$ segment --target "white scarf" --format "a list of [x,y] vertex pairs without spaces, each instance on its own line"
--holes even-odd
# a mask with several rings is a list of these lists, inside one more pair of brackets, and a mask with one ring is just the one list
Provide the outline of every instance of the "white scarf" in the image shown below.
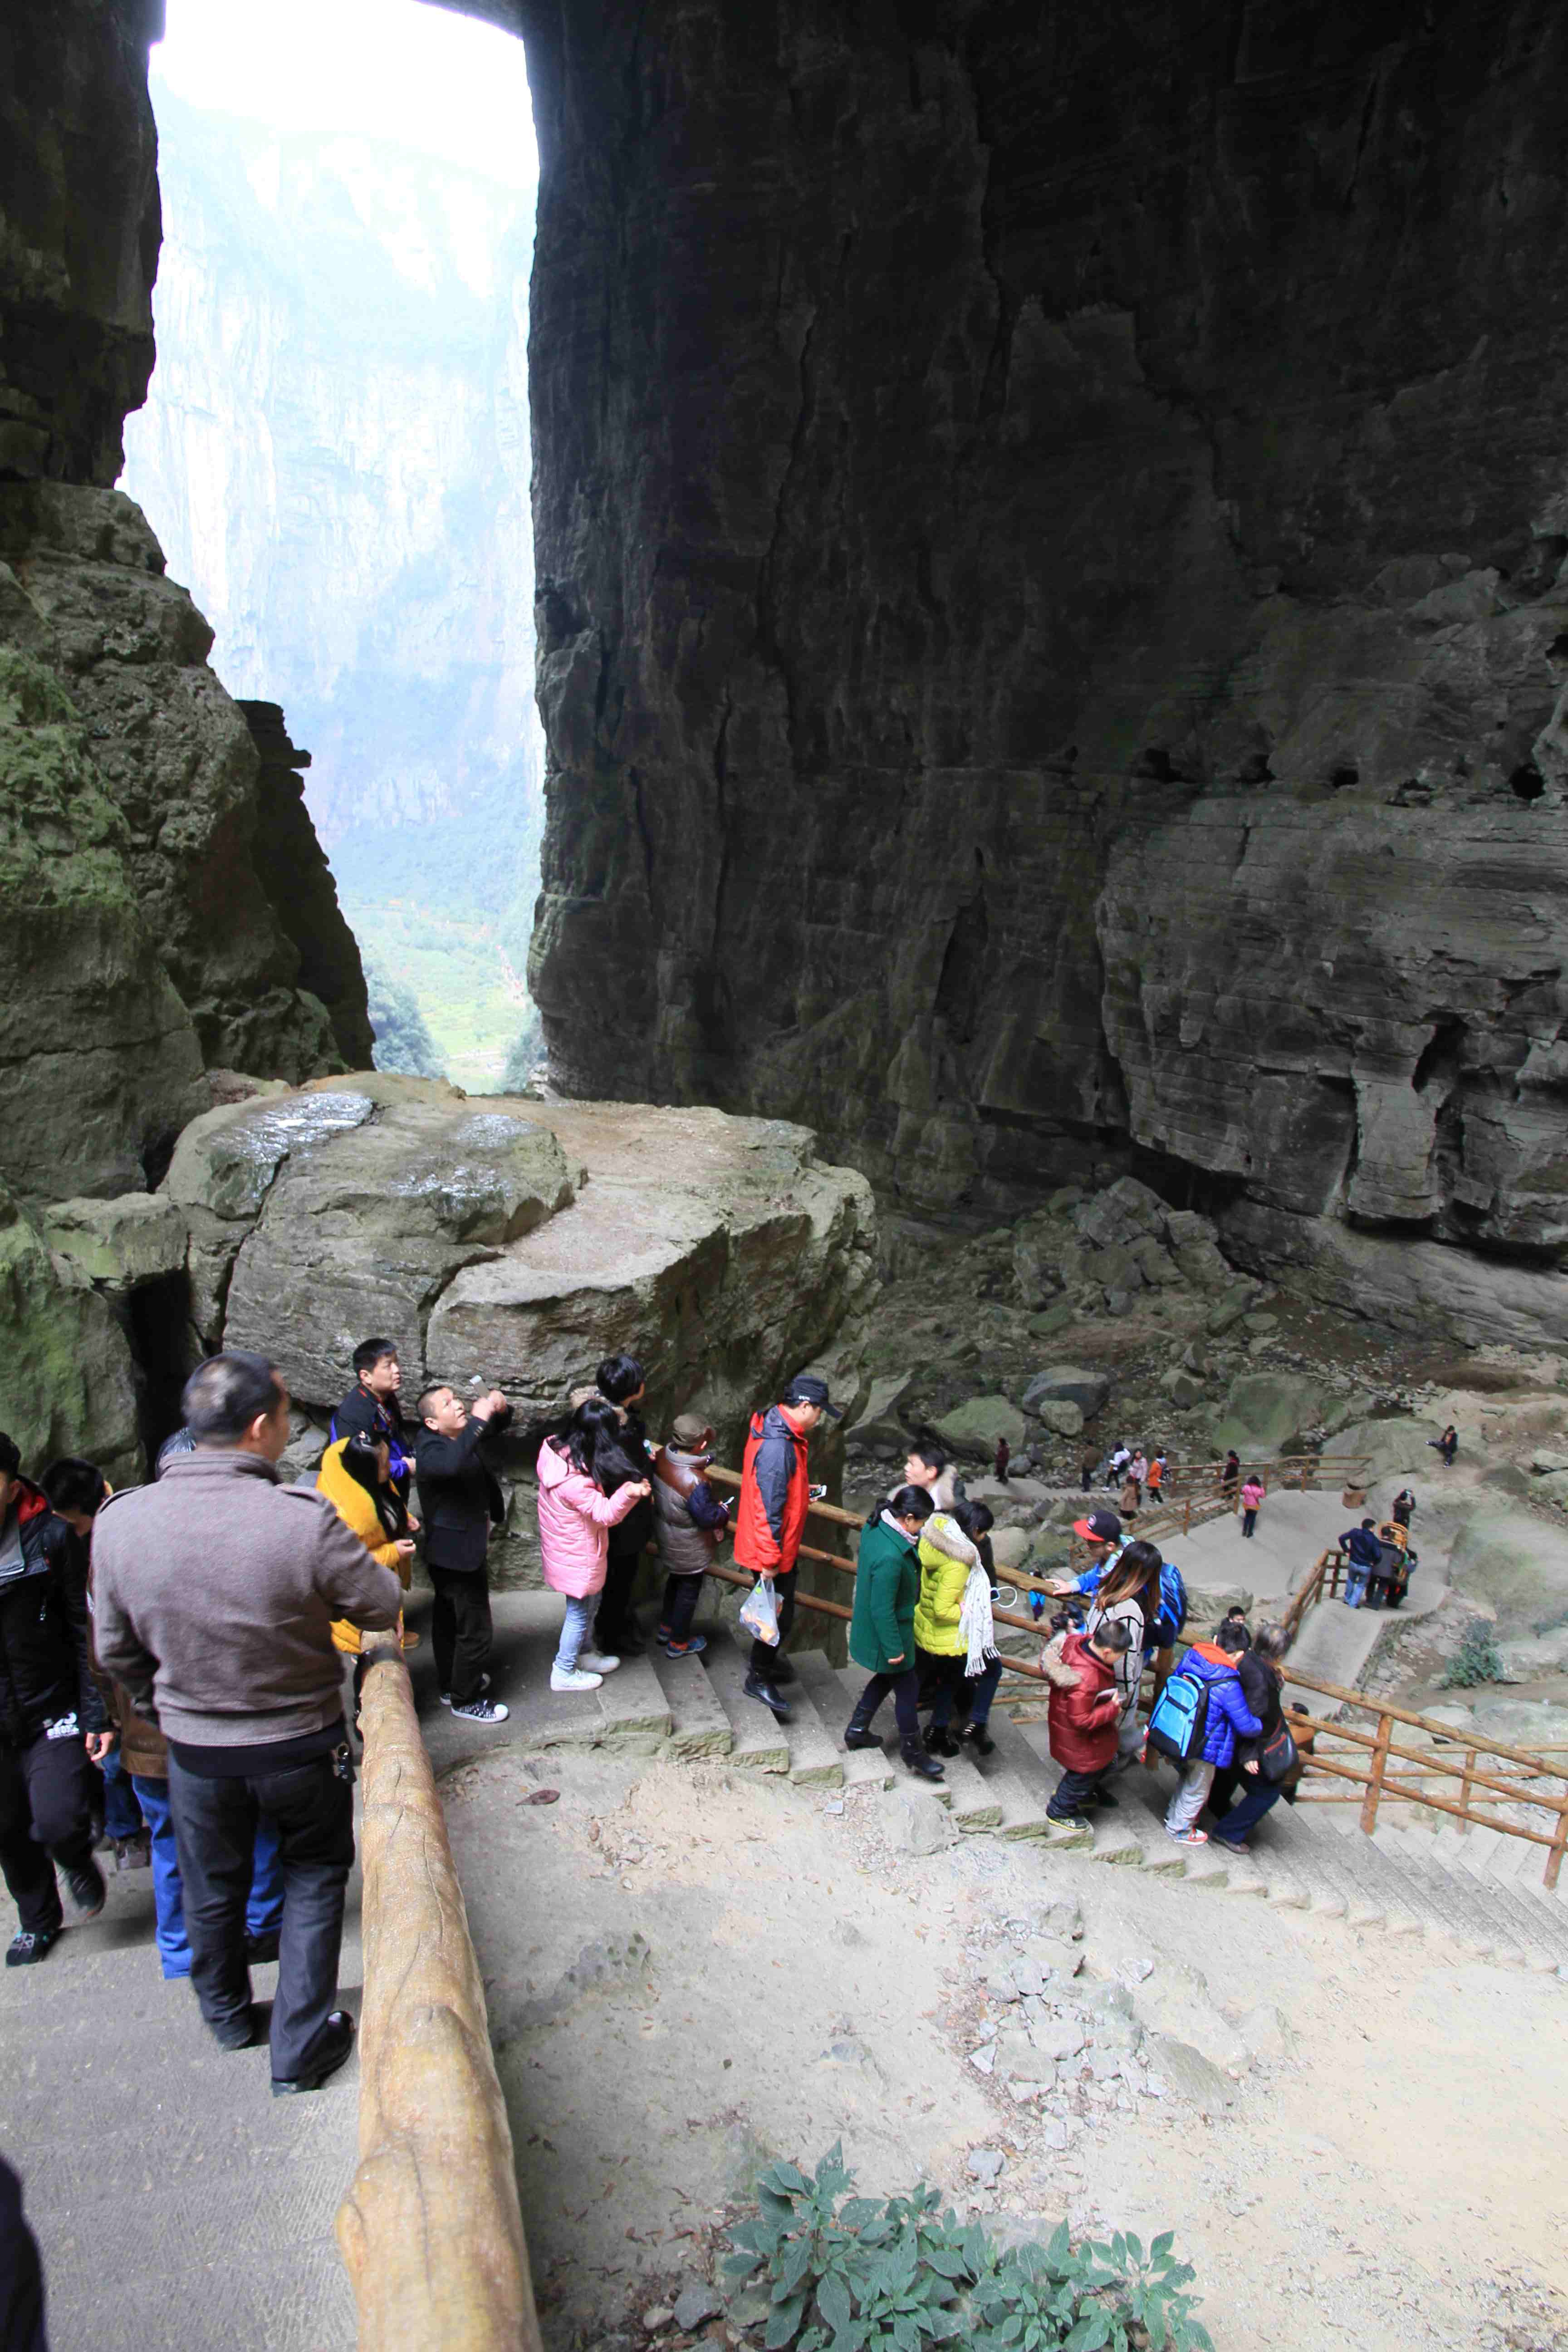
[[958,1629],[967,1643],[966,1677],[975,1677],[983,1672],[987,1661],[999,1655],[995,1644],[989,1579],[983,1564],[977,1564],[969,1570],[961,1608]]

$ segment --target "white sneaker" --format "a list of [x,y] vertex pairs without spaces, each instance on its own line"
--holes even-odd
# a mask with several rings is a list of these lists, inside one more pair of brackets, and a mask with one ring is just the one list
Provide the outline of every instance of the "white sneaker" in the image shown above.
[[578,1664],[579,1670],[601,1676],[617,1670],[621,1663],[619,1656],[601,1654],[585,1649],[579,1654]]
[[580,1668],[564,1669],[552,1665],[551,1676],[551,1689],[554,1692],[583,1691],[599,1687],[603,1678],[599,1673],[584,1671]]

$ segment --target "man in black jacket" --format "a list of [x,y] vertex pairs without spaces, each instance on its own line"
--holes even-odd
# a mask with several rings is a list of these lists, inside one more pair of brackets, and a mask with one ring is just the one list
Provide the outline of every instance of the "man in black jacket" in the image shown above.
[[508,1706],[487,1697],[491,1627],[487,1567],[489,1528],[505,1517],[503,1491],[481,1449],[510,1421],[511,1410],[500,1390],[478,1397],[470,1410],[447,1384],[426,1390],[417,1402],[420,1423],[416,1459],[420,1507],[426,1527],[426,1564],[436,1594],[431,1629],[441,1702],[465,1719],[493,1724],[508,1719]]
[[0,1433],[0,1869],[19,1913],[20,1930],[7,1950],[6,1966],[28,1966],[45,1958],[64,1925],[54,1865],[62,1869],[78,1915],[89,1919],[103,1908],[106,1885],[93,1858],[89,1752],[95,1762],[112,1747],[102,1700],[90,1670],[85,1580],[72,1570],[70,1533],[37,1486],[20,1476],[19,1451],[9,1436]]
[[373,1444],[387,1444],[392,1481],[405,1502],[413,1465],[413,1438],[403,1417],[399,1401],[402,1373],[395,1341],[381,1336],[366,1339],[354,1349],[352,1362],[356,1382],[335,1410],[329,1428],[333,1442],[357,1433],[368,1436]]

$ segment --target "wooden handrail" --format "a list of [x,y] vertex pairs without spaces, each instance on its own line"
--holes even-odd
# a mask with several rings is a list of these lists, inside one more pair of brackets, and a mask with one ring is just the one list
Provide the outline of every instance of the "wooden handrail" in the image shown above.
[[[1289,1711],[1294,1724],[1372,1751],[1370,1771],[1359,1775],[1349,1766],[1313,1753],[1307,1770],[1353,1780],[1364,1789],[1361,1826],[1370,1834],[1375,1830],[1379,1805],[1384,1796],[1420,1804],[1550,1849],[1542,1878],[1547,1891],[1555,1890],[1568,1843],[1568,1795],[1520,1794],[1520,1780],[1568,1778],[1543,1763],[1541,1754],[1479,1738],[1385,1700],[1324,1681],[1287,1664],[1280,1666],[1283,1681],[1375,1717],[1377,1728],[1373,1736],[1345,1723],[1324,1724],[1294,1709]],[[1527,1828],[1475,1807],[1470,1792],[1479,1786],[1558,1817],[1551,1834]],[[1387,1774],[1390,1755],[1414,1763],[1424,1775],[1446,1772],[1462,1782],[1458,1803]],[[1395,1723],[1425,1732],[1465,1759],[1463,1765],[1394,1744],[1393,1728]],[[1476,1759],[1483,1755],[1524,1767],[1522,1773],[1507,1783],[1476,1770]]]
[[335,2234],[358,2304],[360,2352],[541,2352],[510,2127],[491,2052],[483,1986],[438,1793],[416,1715],[406,1664],[392,1635],[368,1635],[360,1715],[363,1737],[363,1989],[359,2040],[359,2165],[335,2220]]

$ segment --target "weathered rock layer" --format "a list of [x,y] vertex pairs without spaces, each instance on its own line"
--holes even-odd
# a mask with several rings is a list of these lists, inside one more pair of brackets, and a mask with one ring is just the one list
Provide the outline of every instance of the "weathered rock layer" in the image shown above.
[[1027,11],[988,3],[852,15],[792,0],[759,11],[661,1],[635,11],[525,10],[544,163],[532,325],[542,685],[553,776],[534,979],[559,1078],[572,1088],[705,1098],[809,1118],[860,1165],[922,1205],[1001,1204],[1129,1151],[1214,1209],[1237,1201],[1278,1263],[1332,1225],[1553,1263],[1564,1250],[1564,660],[1568,654],[1568,447],[1553,388],[1567,357],[1561,157],[1568,22],[1541,1],[1304,12],[1267,5]]

